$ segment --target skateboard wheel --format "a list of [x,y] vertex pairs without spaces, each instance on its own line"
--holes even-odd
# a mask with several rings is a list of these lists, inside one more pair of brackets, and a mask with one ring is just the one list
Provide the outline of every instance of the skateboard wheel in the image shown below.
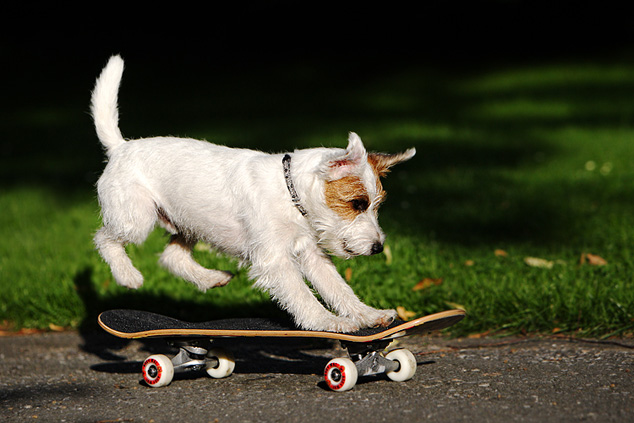
[[213,348],[208,351],[207,356],[209,358],[214,358],[219,362],[213,367],[210,362],[206,366],[206,371],[209,376],[216,379],[228,377],[233,373],[235,366],[235,360],[232,354],[223,349],[217,348]]
[[174,373],[174,367],[172,362],[167,356],[159,354],[160,355],[152,355],[145,360],[142,367],[142,372],[145,382],[151,387],[160,387],[168,385],[172,381]]
[[389,352],[385,357],[391,360],[399,362],[399,369],[394,371],[387,372],[386,374],[388,378],[394,381],[401,382],[406,381],[412,378],[416,372],[417,364],[415,357],[408,349],[396,349]]
[[330,361],[325,368],[324,376],[328,387],[334,391],[343,392],[352,389],[356,384],[358,376],[358,372],[355,364],[349,358],[337,358]]

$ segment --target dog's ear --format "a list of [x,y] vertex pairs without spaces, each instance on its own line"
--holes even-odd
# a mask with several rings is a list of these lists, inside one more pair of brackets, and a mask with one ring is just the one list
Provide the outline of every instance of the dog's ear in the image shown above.
[[411,148],[403,152],[394,154],[378,153],[372,153],[368,154],[367,159],[370,164],[374,169],[376,174],[382,177],[386,175],[391,167],[402,162],[409,160],[416,154],[415,148]]
[[348,145],[344,153],[329,159],[326,164],[326,175],[329,180],[337,180],[347,176],[350,176],[356,173],[360,166],[367,163],[367,153],[363,144],[359,136],[355,132],[350,132],[348,140]]

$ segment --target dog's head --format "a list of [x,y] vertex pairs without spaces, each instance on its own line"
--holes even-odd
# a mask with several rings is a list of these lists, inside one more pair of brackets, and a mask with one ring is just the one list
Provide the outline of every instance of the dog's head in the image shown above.
[[382,252],[385,236],[378,223],[378,209],[385,198],[385,192],[380,181],[389,171],[392,166],[412,158],[416,152],[413,148],[397,154],[367,153],[359,135],[350,132],[347,149],[338,150],[327,156],[321,166],[320,172],[323,183],[323,205],[314,223],[320,235],[321,245],[334,255],[345,258],[361,255],[370,255]]

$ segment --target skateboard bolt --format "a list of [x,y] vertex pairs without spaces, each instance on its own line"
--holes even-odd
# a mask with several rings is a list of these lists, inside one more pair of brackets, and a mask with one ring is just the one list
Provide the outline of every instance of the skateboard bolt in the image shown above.
[[338,382],[341,381],[342,377],[342,374],[340,370],[336,367],[332,369],[330,373],[330,377],[334,382]]
[[154,364],[147,369],[147,373],[150,378],[156,378],[158,374],[158,369]]

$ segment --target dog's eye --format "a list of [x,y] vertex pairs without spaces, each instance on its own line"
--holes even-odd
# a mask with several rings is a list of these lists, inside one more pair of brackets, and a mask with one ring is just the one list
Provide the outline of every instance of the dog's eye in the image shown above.
[[354,199],[349,202],[354,210],[359,212],[363,212],[367,210],[369,206],[369,202],[367,198],[356,198],[358,199]]

